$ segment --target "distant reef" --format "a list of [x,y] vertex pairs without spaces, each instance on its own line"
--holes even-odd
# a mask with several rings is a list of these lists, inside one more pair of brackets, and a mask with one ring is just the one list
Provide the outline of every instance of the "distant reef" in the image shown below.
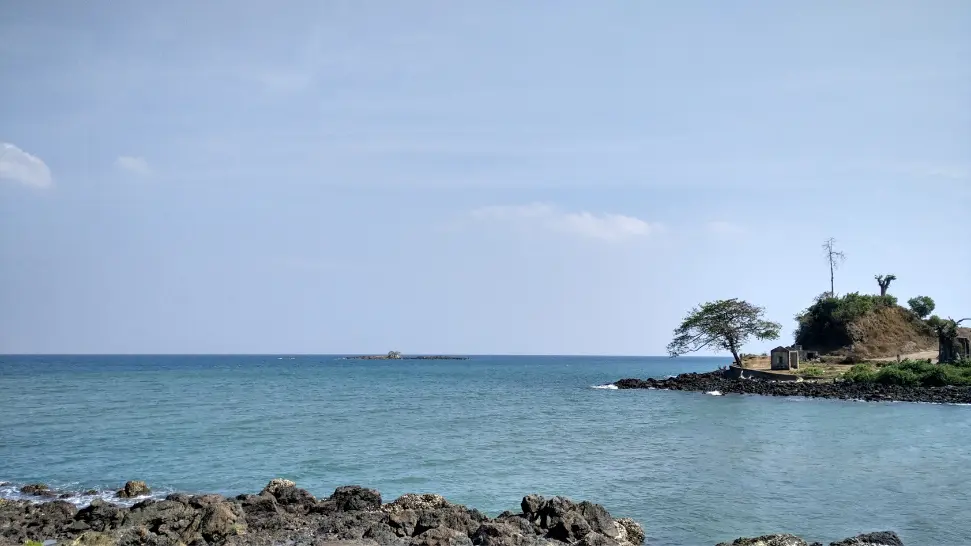
[[[142,497],[151,491],[143,482],[131,482],[116,495],[119,500],[132,493],[143,499],[128,507],[97,498],[84,507],[36,493],[59,494],[40,484],[24,490],[31,498],[0,501],[0,546],[45,545],[68,546],[272,546],[368,546],[637,546],[645,543],[645,530],[632,519],[612,517],[603,506],[589,502],[574,502],[564,497],[524,496],[517,512],[507,511],[491,519],[475,509],[452,503],[437,494],[406,494],[386,504],[378,491],[357,486],[340,486],[327,498],[319,499],[289,480],[272,479],[258,495],[244,494],[229,498],[215,494],[193,495],[175,492],[162,499]],[[717,546],[823,546],[786,533],[724,542]],[[877,532],[846,539],[829,546],[904,546],[894,532]]]
[[460,356],[438,355],[395,356],[389,355],[364,355],[362,356],[354,356],[346,357],[343,359],[352,360],[468,360],[469,357]]

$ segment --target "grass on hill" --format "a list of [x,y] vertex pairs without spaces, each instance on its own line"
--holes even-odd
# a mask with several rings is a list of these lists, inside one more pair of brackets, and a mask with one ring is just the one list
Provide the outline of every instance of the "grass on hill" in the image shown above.
[[821,296],[808,308],[797,316],[795,343],[827,353],[839,353],[852,354],[861,360],[917,352],[936,344],[936,336],[930,325],[911,311],[898,305],[897,298],[891,295],[880,296],[853,292],[839,297]]
[[884,365],[860,364],[855,365],[841,377],[845,380],[857,383],[868,383],[890,385],[935,387],[948,386],[971,386],[971,360],[966,360],[953,364],[934,364],[926,361],[910,360],[888,363]]

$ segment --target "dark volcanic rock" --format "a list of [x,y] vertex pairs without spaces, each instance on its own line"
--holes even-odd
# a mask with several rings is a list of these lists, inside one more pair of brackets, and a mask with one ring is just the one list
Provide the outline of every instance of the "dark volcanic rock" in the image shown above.
[[78,511],[75,519],[82,521],[95,531],[104,531],[120,527],[127,510],[118,506],[108,503],[101,499],[94,499],[88,506]]
[[[258,495],[240,495],[229,500],[220,495],[171,494],[161,501],[147,499],[128,508],[96,499],[81,511],[63,500],[40,503],[0,500],[0,546],[22,545],[28,540],[58,540],[61,546],[324,546],[332,545],[431,546],[634,546],[644,543],[644,533],[640,525],[628,519],[614,519],[602,506],[588,502],[574,502],[564,497],[526,496],[521,503],[522,513],[505,512],[494,519],[434,494],[408,494],[382,506],[379,492],[357,486],[339,487],[330,498],[319,502],[310,493],[285,480],[274,480]],[[894,533],[874,533],[836,542],[830,546],[903,546]],[[737,539],[731,546],[807,546],[805,541],[791,535],[770,535],[753,539]]]
[[959,387],[911,387],[892,385],[864,384],[841,381],[834,382],[794,381],[770,381],[759,379],[727,379],[723,370],[705,373],[689,373],[666,379],[622,379],[613,384],[620,389],[656,389],[701,392],[719,391],[724,394],[751,394],[775,396],[790,396],[870,401],[896,401],[942,403],[971,403],[971,386]]
[[830,543],[830,546],[903,546],[903,543],[895,533],[886,531],[884,532],[878,532],[860,535],[837,542]]
[[808,546],[805,540],[796,536],[788,534],[776,534],[772,535],[768,535],[752,538],[739,538],[730,543],[726,542],[718,544],[717,546]]
[[59,500],[37,504],[21,501],[10,501],[0,500],[0,537],[6,541],[22,544],[28,540],[49,539],[58,539],[72,536],[72,531],[68,529],[74,522],[74,517],[78,509],[72,504]]
[[358,511],[377,510],[381,507],[382,501],[380,493],[376,490],[364,488],[360,486],[344,486],[336,489],[329,499],[333,501],[335,509],[341,511]]
[[20,492],[24,494],[38,496],[52,497],[57,496],[55,492],[51,491],[47,485],[42,483],[35,484],[29,484],[20,488]]
[[135,480],[126,482],[123,488],[117,492],[118,497],[123,498],[133,498],[150,494],[151,490],[144,481],[139,481]]

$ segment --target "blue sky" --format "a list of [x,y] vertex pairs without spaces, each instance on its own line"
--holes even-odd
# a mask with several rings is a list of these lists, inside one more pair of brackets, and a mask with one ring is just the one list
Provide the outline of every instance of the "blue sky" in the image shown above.
[[829,286],[820,244],[832,235],[849,258],[837,275],[837,291],[875,291],[877,273],[896,273],[891,294],[933,296],[942,315],[971,316],[971,251],[967,243],[971,201],[971,3],[962,0],[773,2],[254,2],[0,2],[0,352],[333,353],[401,350],[407,353],[662,354],[678,321],[694,304],[736,296],[763,306],[791,340],[795,314]]

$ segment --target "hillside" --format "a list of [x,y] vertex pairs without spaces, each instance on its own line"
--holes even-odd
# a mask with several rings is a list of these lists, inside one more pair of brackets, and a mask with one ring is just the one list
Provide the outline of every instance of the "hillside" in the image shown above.
[[894,296],[861,295],[856,292],[838,298],[822,297],[797,317],[796,343],[825,354],[848,356],[855,360],[896,356],[926,351],[936,351],[938,346],[937,336],[929,326],[910,311],[898,305]]

